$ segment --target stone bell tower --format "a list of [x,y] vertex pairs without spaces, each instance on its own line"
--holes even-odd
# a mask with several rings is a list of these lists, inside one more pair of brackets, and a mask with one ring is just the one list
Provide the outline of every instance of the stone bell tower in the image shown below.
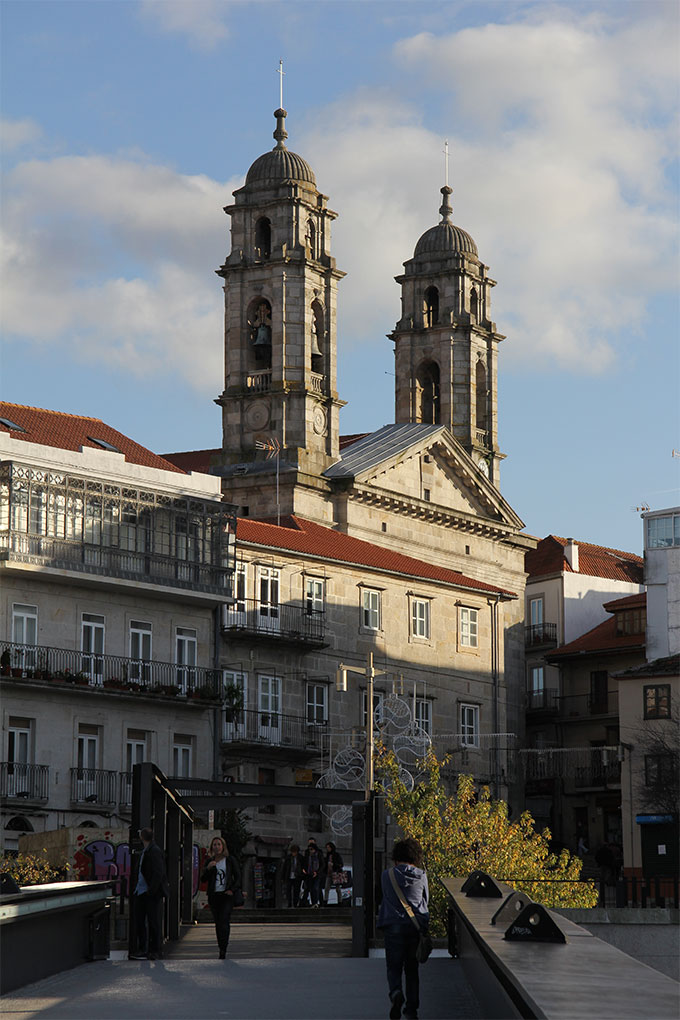
[[488,268],[478,258],[477,246],[469,234],[452,223],[451,187],[442,187],[441,221],[424,233],[417,243],[413,257],[404,263],[405,273],[395,279],[401,285],[402,316],[389,338],[395,343],[396,423],[419,422],[445,425],[473,458],[479,469],[499,488],[499,464],[503,457],[497,445],[497,347],[502,338],[491,319],[490,294],[495,282],[488,276]]
[[[224,280],[225,308],[225,387],[217,402],[223,411],[223,476],[233,473],[233,484],[246,491],[257,474],[259,490],[267,487],[267,475],[273,473],[277,446],[283,514],[295,510],[295,484],[318,485],[321,472],[338,458],[339,407],[336,372],[336,284],[343,276],[331,255],[331,222],[337,215],[327,207],[327,198],[317,190],[314,173],[306,161],[286,148],[285,109],[276,110],[275,148],[256,159],[247,173],[245,185],[234,193],[234,203],[224,209],[231,218],[231,251],[218,273]],[[256,512],[266,512],[266,499],[258,499]]]

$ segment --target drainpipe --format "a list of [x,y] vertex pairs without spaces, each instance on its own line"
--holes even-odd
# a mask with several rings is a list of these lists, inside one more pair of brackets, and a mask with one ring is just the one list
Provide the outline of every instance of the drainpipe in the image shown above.
[[[219,751],[221,718],[222,706],[220,696],[220,704],[213,709],[214,714],[213,745],[213,780],[219,780],[220,776],[220,755]],[[221,639],[221,622],[222,606],[220,603],[213,611],[213,638],[214,642],[213,661],[213,669],[219,674],[220,653]]]
[[[499,732],[499,657],[498,610],[501,594],[497,593],[495,601],[489,603],[491,611],[491,633],[493,700],[493,731],[496,736]],[[493,759],[494,792],[497,799],[500,795],[500,762],[497,735],[494,742]]]

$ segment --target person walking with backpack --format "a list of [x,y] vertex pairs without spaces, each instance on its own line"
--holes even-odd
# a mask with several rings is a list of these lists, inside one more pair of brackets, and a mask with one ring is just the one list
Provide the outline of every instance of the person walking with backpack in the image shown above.
[[[422,936],[426,936],[429,923],[428,899],[429,895],[427,876],[422,867],[422,849],[415,839],[411,838],[395,843],[392,855],[394,866],[384,870],[381,878],[382,896],[377,925],[383,930],[389,995],[391,1003],[390,1020],[398,1020],[402,1015],[408,1020],[417,1020],[419,1001],[419,945]],[[402,973],[405,979],[405,997],[402,987]]]
[[237,905],[242,905],[241,877],[239,865],[234,858],[230,857],[225,840],[219,836],[215,836],[211,841],[205,867],[201,875],[201,881],[207,882],[208,903],[214,920],[219,951],[219,959],[225,959],[230,935],[230,920],[236,893]]

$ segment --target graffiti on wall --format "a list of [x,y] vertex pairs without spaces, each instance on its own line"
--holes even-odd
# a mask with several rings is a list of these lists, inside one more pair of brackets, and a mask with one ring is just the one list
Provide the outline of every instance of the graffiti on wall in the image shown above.
[[[115,882],[114,891],[116,895],[129,895],[129,888],[131,869],[131,855],[128,841],[113,842],[113,832],[104,832],[104,838],[88,841],[85,835],[79,834],[76,840],[76,848],[74,854],[74,866],[80,880],[111,880]],[[192,896],[196,895],[199,889],[200,872],[206,850],[193,843],[192,852]]]

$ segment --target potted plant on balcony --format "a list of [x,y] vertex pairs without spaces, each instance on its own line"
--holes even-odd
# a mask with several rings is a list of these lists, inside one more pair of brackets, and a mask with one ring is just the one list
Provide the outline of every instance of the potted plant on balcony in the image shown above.
[[244,705],[243,692],[240,686],[232,682],[226,684],[224,690],[225,718],[227,722],[239,722]]
[[103,687],[109,689],[124,689],[126,685],[125,682],[117,677],[111,677],[103,680]]
[[5,648],[0,656],[0,671],[1,675],[6,676],[10,675],[11,671],[11,654],[9,649]]
[[217,697],[217,693],[215,687],[209,684],[205,684],[201,686],[194,688],[191,694],[191,698],[198,700],[212,700]]

